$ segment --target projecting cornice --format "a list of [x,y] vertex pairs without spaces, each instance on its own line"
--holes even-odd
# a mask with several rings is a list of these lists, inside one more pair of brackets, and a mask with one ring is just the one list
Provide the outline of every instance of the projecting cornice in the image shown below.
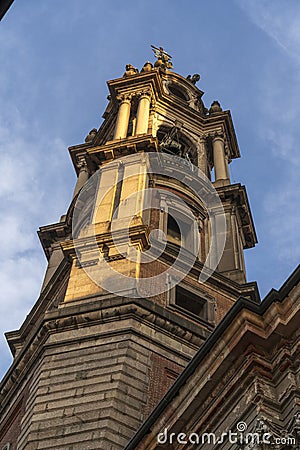
[[236,207],[238,215],[241,228],[244,238],[243,245],[245,249],[254,247],[257,242],[257,237],[253,220],[249,204],[246,190],[245,186],[238,184],[232,184],[234,185],[229,185],[218,187],[216,189],[223,203],[228,200],[233,203]]
[[[144,298],[131,299],[131,298],[107,295],[101,297],[97,296],[80,299],[76,302],[72,302],[61,307],[46,311],[42,315],[39,309],[39,320],[34,321],[35,311],[30,314],[30,318],[25,322],[20,330],[8,333],[7,337],[12,347],[19,346],[19,352],[9,370],[0,385],[0,413],[10,401],[15,392],[24,381],[32,366],[41,358],[51,334],[57,334],[69,330],[95,326],[116,321],[125,321],[132,319],[149,326],[155,330],[168,335],[176,336],[177,342],[188,343],[195,351],[208,336],[212,330],[212,326],[205,331],[189,321]],[[79,343],[82,338],[78,334]],[[38,308],[39,301],[34,308]],[[136,329],[143,329],[142,325]],[[101,308],[98,307],[101,301]],[[129,325],[124,324],[125,328]]]

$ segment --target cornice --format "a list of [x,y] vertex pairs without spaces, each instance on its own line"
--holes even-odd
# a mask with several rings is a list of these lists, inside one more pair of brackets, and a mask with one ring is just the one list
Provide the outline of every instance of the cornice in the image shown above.
[[101,146],[95,146],[88,149],[87,152],[88,157],[99,165],[125,156],[131,154],[135,153],[139,151],[158,151],[158,145],[157,138],[150,135],[136,136],[131,136],[124,139],[109,141],[105,144]]
[[[26,341],[0,385],[0,412],[8,404],[16,391],[26,378],[34,364],[41,356],[50,335],[70,330],[95,326],[101,324],[117,321],[120,325],[126,319],[131,318],[159,331],[158,335],[163,334],[175,337],[177,342],[187,343],[196,350],[208,336],[209,332],[205,333],[199,326],[156,304],[144,298],[130,299],[122,297],[106,298],[101,298],[101,307],[99,307],[99,297],[95,297],[92,302],[90,297],[76,302],[76,304],[64,304],[58,309],[45,312],[40,320],[34,325],[34,333],[27,337]],[[19,331],[20,339],[24,338],[25,329]],[[110,333],[118,335],[118,330]],[[30,319],[32,323],[33,317],[32,314]],[[157,339],[158,345],[161,340]],[[136,332],[131,328],[131,332]]]
[[120,95],[133,94],[137,94],[143,91],[147,86],[149,90],[150,89],[155,99],[156,99],[162,94],[163,90],[162,79],[159,71],[155,69],[149,72],[142,72],[130,77],[124,77],[108,81],[107,83],[110,93],[112,100],[116,99]]
[[242,230],[244,237],[244,248],[252,248],[258,242],[253,219],[250,208],[247,193],[245,186],[243,186],[238,183],[224,186],[216,187],[216,189],[222,201],[230,200],[234,204],[236,205],[236,209],[239,216]]
[[37,233],[41,243],[46,256],[49,261],[51,254],[51,246],[54,244],[66,239],[71,233],[70,222],[69,224],[63,215],[61,222],[40,227]]

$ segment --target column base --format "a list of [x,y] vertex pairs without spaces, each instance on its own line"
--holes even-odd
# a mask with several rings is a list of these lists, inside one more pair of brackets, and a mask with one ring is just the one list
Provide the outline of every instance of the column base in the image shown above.
[[227,179],[220,179],[213,182],[213,185],[216,187],[224,186],[232,184],[230,183],[230,178],[225,178]]

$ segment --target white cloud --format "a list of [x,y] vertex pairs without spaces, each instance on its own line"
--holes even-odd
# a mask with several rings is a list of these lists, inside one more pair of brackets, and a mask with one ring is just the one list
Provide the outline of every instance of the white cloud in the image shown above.
[[257,111],[259,118],[257,126],[261,139],[265,144],[266,155],[272,160],[266,166],[266,171],[274,171],[272,183],[264,192],[264,199],[263,204],[265,215],[265,234],[271,238],[272,248],[270,252],[279,262],[294,265],[298,263],[300,256],[300,245],[297,232],[300,228],[300,214],[298,206],[300,195],[299,177],[300,157],[300,131],[299,127],[300,105],[300,4],[296,2],[285,2],[283,7],[282,1],[241,0],[237,2],[243,9],[254,23],[279,45],[281,52],[267,54],[265,67],[261,72],[262,76],[258,82],[257,103]]
[[255,24],[260,28],[271,38],[286,52],[294,59],[300,63],[299,43],[300,41],[300,5],[298,1],[284,2],[283,4],[282,0],[237,0],[237,4],[241,6]]
[[42,265],[41,254],[36,251],[29,254],[17,257],[12,251],[13,258],[3,260],[1,257],[0,272],[1,299],[0,304],[0,331],[1,335],[0,342],[0,352],[1,356],[0,363],[0,372],[6,368],[9,364],[11,359],[9,350],[3,334],[5,332],[14,330],[18,328],[28,313],[30,307],[36,299],[38,294],[40,284],[43,276],[44,264]]
[[[65,213],[72,189],[70,185],[72,173],[71,166],[66,169],[68,159],[67,148],[61,137],[65,122],[56,118],[62,114],[61,109],[57,107],[49,120],[48,105],[45,101],[45,89],[50,96],[57,96],[57,89],[61,89],[60,99],[66,97],[67,80],[62,72],[57,77],[58,66],[48,78],[43,70],[45,64],[37,56],[38,51],[44,52],[44,45],[32,45],[31,34],[22,35],[23,31],[29,27],[29,16],[21,13],[17,28],[5,26],[1,42],[0,62],[1,68],[0,81],[0,226],[0,377],[10,362],[9,352],[3,333],[19,327],[38,297],[46,265],[46,260],[36,232],[39,226],[58,221],[61,214]],[[43,9],[28,8],[28,14],[43,14]],[[50,122],[59,121],[61,128],[56,130]]]
[[51,220],[59,220],[59,215],[65,211],[69,188],[63,175],[64,167],[61,163],[61,154],[66,152],[66,146],[59,137],[49,140],[49,136],[43,137],[42,133],[34,133],[34,136],[28,136],[28,129],[32,128],[31,124],[22,121],[17,113],[13,121],[13,116],[15,112],[8,109],[4,113],[0,111],[0,121],[2,125],[0,129],[0,203],[1,207],[0,222],[0,293],[0,372],[7,367],[10,361],[9,352],[3,334],[19,327],[38,297],[46,265],[46,260],[39,242],[36,231],[39,225],[43,225]]

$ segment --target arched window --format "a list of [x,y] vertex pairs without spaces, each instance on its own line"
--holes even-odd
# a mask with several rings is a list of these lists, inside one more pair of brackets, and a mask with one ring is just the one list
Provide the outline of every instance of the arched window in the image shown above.
[[157,132],[157,136],[159,143],[159,147],[160,151],[178,156],[186,159],[194,165],[196,166],[198,165],[197,150],[195,146],[187,136],[181,132],[179,128],[175,126],[171,127],[161,126]]
[[170,242],[176,243],[180,245],[182,240],[180,228],[178,223],[174,217],[172,215],[168,214],[167,223],[167,240]]

